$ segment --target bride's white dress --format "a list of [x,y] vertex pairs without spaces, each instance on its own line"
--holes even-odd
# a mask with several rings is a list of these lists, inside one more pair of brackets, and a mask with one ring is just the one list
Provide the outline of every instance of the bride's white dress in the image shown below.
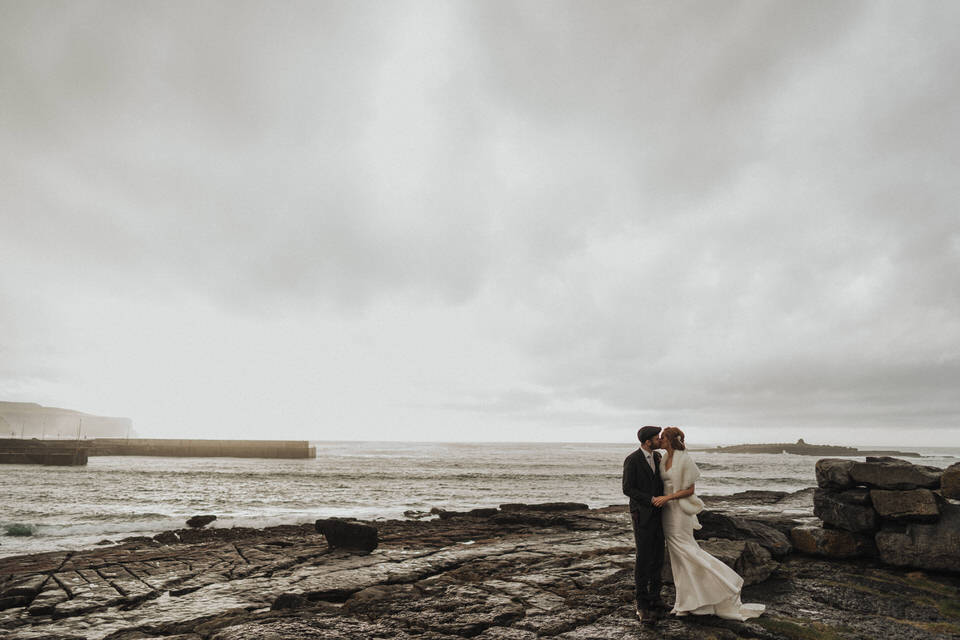
[[[663,529],[670,558],[676,593],[676,603],[671,613],[679,615],[715,615],[722,618],[740,620],[760,616],[766,608],[764,604],[742,604],[740,594],[744,580],[732,569],[699,547],[692,532],[701,528],[696,516],[685,513],[676,499],[664,504],[662,516]],[[664,494],[668,495],[686,487],[680,487],[680,456],[687,456],[686,452],[676,451],[671,469],[666,469],[667,456],[663,456],[661,462],[661,476],[664,482]],[[693,464],[692,459],[684,462],[689,465]]]

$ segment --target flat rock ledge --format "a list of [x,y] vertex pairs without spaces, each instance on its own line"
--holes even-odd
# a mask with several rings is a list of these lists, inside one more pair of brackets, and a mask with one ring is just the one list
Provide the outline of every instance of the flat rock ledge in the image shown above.
[[[625,507],[527,509],[514,505],[494,513],[464,513],[426,521],[393,520],[363,523],[378,528],[379,546],[369,553],[330,547],[314,525],[177,531],[166,537],[131,539],[110,547],[0,559],[0,598],[8,598],[0,612],[0,638],[140,640],[150,638],[177,640],[249,640],[375,638],[521,640],[544,637],[578,639],[668,638],[855,639],[886,637],[911,640],[960,637],[960,577],[886,567],[874,559],[832,560],[785,552],[785,540],[775,532],[783,522],[751,520],[741,511],[703,517],[711,536],[700,543],[749,577],[743,600],[767,604],[767,614],[744,624],[708,616],[667,619],[655,631],[640,627],[633,613],[633,536]],[[673,601],[672,586],[664,588],[666,600]]]

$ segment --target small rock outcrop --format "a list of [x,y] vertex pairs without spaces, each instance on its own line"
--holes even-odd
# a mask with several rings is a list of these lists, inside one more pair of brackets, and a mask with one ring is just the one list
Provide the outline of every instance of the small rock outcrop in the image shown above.
[[952,495],[953,483],[960,481],[960,465],[955,465],[946,471],[890,457],[867,457],[865,462],[834,459],[819,460],[816,465],[816,474],[819,487],[814,494],[814,514],[823,521],[824,527],[802,526],[791,529],[791,540],[796,549],[805,553],[834,558],[878,555],[883,562],[896,566],[941,571],[960,572],[960,507],[946,500]]
[[177,532],[173,531],[165,531],[153,536],[153,540],[162,544],[175,544],[181,542],[180,537]]
[[357,550],[369,553],[376,549],[379,543],[378,538],[378,531],[376,527],[364,523],[336,518],[320,519],[315,522],[316,531],[324,535],[330,548],[339,548]]
[[724,514],[713,511],[703,511],[697,516],[702,527],[693,534],[698,539],[722,538],[737,540],[747,540],[755,542],[765,548],[775,557],[782,557],[788,554],[792,549],[790,541],[785,534],[775,528],[757,521]]
[[188,527],[196,529],[202,528],[211,523],[217,519],[217,515],[195,515],[187,520],[186,523]]
[[[719,560],[736,571],[743,579],[745,585],[757,584],[766,580],[781,564],[773,559],[769,551],[759,544],[750,540],[741,540],[714,538],[705,540],[697,540],[700,547]],[[669,554],[665,554],[664,563],[661,575],[664,582],[668,584],[673,584],[673,577]]]

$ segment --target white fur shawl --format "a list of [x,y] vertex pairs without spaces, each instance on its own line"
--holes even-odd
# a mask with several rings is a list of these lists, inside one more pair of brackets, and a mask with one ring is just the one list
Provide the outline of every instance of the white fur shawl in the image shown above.
[[[676,450],[674,454],[671,470],[675,469],[679,472],[675,490],[684,490],[692,486],[700,476],[700,472],[693,460],[685,450]],[[695,515],[701,512],[705,506],[703,501],[695,494],[677,500],[678,504],[683,511],[689,515]]]

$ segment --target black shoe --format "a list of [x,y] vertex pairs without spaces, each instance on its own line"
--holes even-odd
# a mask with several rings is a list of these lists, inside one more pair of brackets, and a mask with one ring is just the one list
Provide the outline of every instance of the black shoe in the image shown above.
[[656,611],[652,609],[643,609],[637,608],[635,612],[642,625],[652,626],[656,625],[660,618],[660,617]]
[[666,612],[672,609],[662,600],[658,600],[653,602],[649,606],[649,608],[660,612]]

